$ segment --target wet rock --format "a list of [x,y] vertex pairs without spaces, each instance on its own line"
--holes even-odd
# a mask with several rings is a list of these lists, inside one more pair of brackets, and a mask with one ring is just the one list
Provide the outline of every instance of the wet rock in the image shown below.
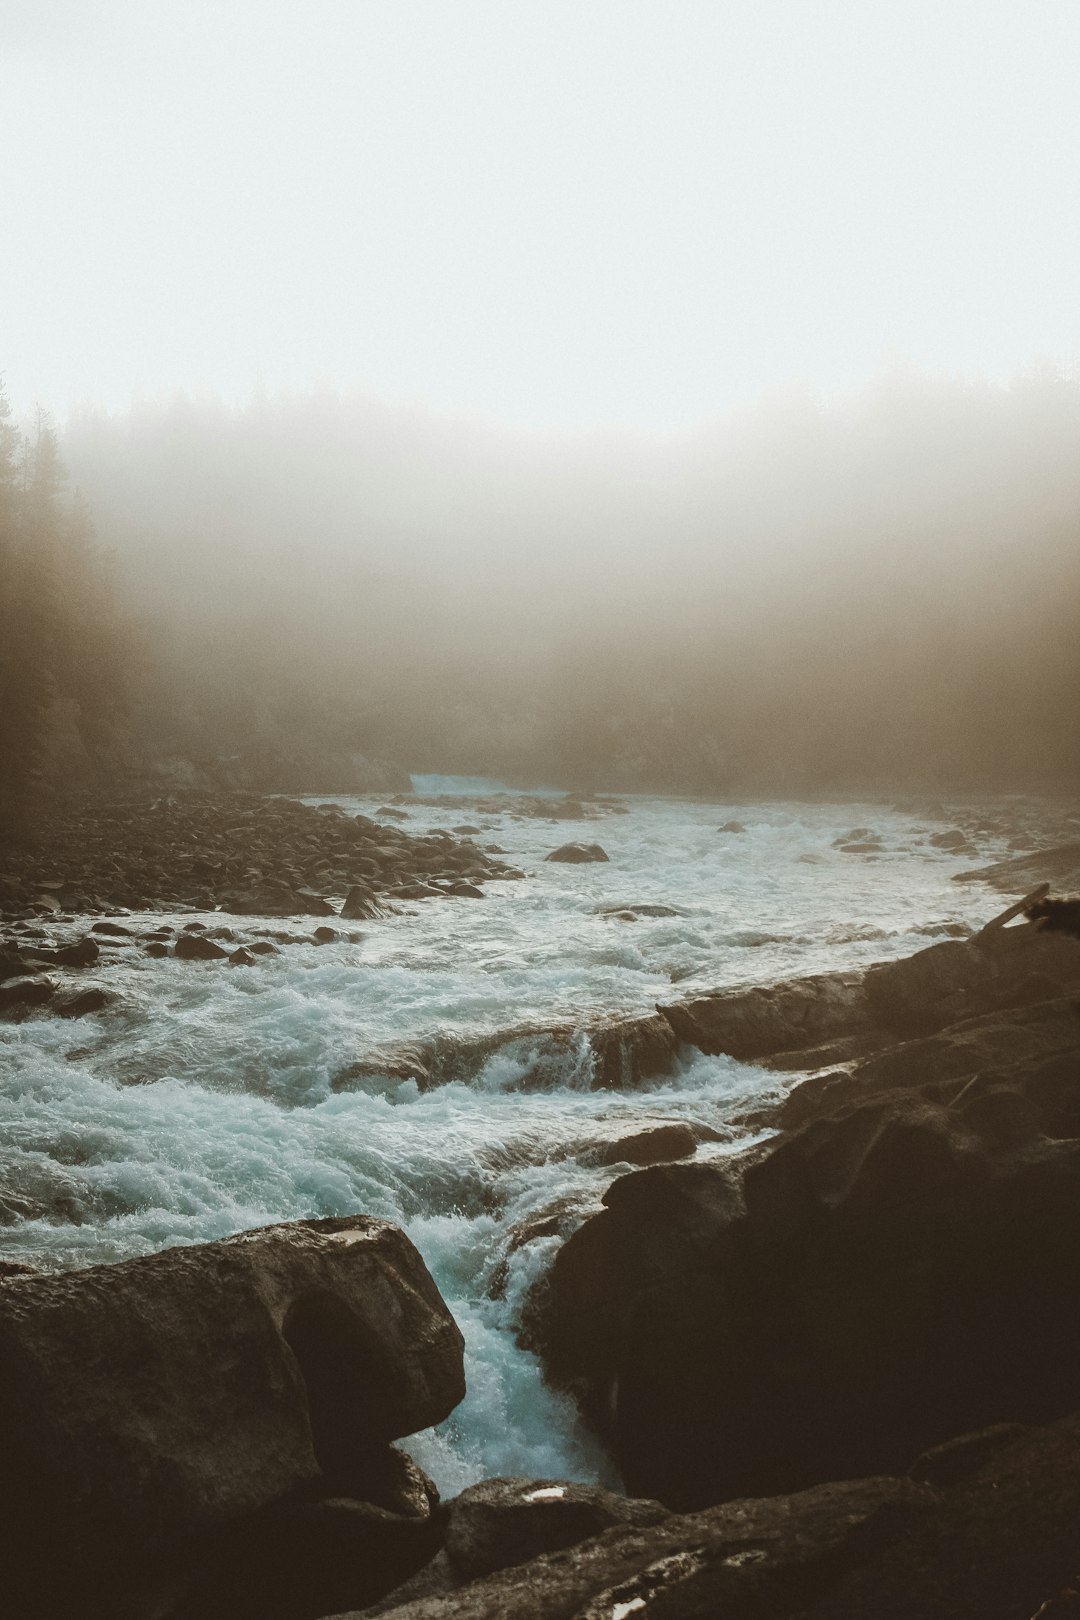
[[100,957],[100,948],[92,938],[88,936],[78,942],[58,948],[53,954],[53,959],[58,965],[70,967],[84,967],[94,965]]
[[446,892],[455,897],[485,898],[483,890],[473,884],[466,882],[454,882],[449,885]]
[[614,1526],[650,1526],[670,1516],[658,1502],[629,1498],[597,1487],[556,1480],[532,1480],[520,1478],[492,1478],[470,1487],[448,1504],[449,1521],[445,1543],[447,1557],[459,1581],[467,1581],[526,1562],[542,1554],[578,1544]]
[[340,913],[341,919],[350,920],[372,918],[383,914],[372,890],[364,886],[354,885],[349,889]]
[[266,940],[257,940],[250,943],[248,947],[252,953],[261,955],[278,954],[278,947],[270,941]]
[[652,1015],[616,1020],[589,1029],[589,1040],[593,1063],[592,1085],[594,1089],[629,1090],[674,1071],[680,1040],[662,1011]]
[[139,1553],[150,1557],[313,1486],[349,1480],[392,1440],[442,1420],[464,1395],[461,1337],[417,1252],[398,1229],[378,1220],[355,1218],[297,1222],[115,1265],[48,1277],[13,1278],[0,1289],[0,1537],[7,1599],[21,1615],[52,1585],[52,1600],[99,1591]]
[[598,1167],[612,1166],[625,1163],[642,1166],[679,1160],[693,1156],[697,1149],[699,1138],[694,1128],[688,1124],[675,1123],[656,1126],[646,1130],[632,1133],[581,1154],[581,1162]]
[[339,936],[336,930],[327,926],[320,926],[313,931],[312,937],[315,944],[320,945],[336,942]]
[[545,861],[577,864],[601,862],[607,862],[609,857],[599,844],[569,843],[561,846],[545,857]]
[[134,931],[126,926],[107,921],[100,921],[92,924],[92,932],[104,936],[115,938],[131,937]]
[[152,958],[164,958],[170,955],[168,944],[161,940],[153,940],[145,947],[145,954]]
[[55,996],[59,987],[55,981],[44,978],[21,978],[14,981],[0,984],[0,1016],[7,1017],[18,1016],[46,1004]]
[[741,834],[746,832],[745,824],[736,819],[731,819],[720,826],[717,831],[727,834]]
[[229,955],[228,959],[230,967],[249,966],[255,965],[256,959],[252,951],[244,947],[239,947]]
[[215,961],[228,959],[229,952],[211,940],[199,934],[182,934],[177,938],[174,948],[174,954],[179,960],[200,961]]
[[927,840],[928,844],[949,853],[971,855],[976,853],[976,848],[966,834],[959,829],[950,829],[931,834]]
[[59,1016],[69,1019],[79,1018],[102,1011],[116,999],[114,995],[100,987],[89,987],[75,994],[57,998],[53,1003],[53,1009]]
[[36,1275],[38,1270],[33,1266],[22,1262],[0,1259],[0,1284],[13,1278]]
[[615,916],[621,919],[654,918],[667,918],[683,915],[677,908],[659,903],[634,903],[622,906],[608,905],[598,908],[598,914]]

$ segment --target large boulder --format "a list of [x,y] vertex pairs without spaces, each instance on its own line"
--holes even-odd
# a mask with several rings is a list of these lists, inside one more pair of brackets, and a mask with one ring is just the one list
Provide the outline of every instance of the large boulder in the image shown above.
[[734,1163],[661,1164],[615,1180],[604,1198],[605,1208],[569,1237],[533,1298],[528,1330],[554,1378],[578,1393],[586,1415],[612,1450],[629,1488],[682,1510],[740,1494],[802,1488],[819,1480],[896,1470],[916,1451],[958,1432],[1005,1420],[1041,1421],[1080,1403],[1080,1246],[1076,1242],[1080,1194],[1080,1020],[1071,1049],[960,1081],[933,1095],[916,1088],[854,1101]]
[[441,1421],[464,1395],[461,1336],[417,1252],[400,1230],[380,1220],[352,1217],[291,1223],[119,1264],[59,1275],[11,1278],[0,1286],[0,1566],[7,1591],[38,1592],[50,1584],[94,1590],[128,1559],[206,1532],[317,1483],[353,1487],[389,1442]]

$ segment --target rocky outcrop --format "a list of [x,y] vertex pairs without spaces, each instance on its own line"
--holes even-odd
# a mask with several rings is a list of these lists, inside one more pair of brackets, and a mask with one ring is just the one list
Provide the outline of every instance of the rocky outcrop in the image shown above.
[[[933,1512],[938,1498],[930,1488],[900,1479],[874,1479],[825,1485],[800,1496],[732,1502],[696,1515],[633,1520],[559,1551],[547,1553],[453,1590],[378,1610],[390,1620],[605,1620],[642,1613],[663,1616],[665,1620],[719,1620],[723,1616],[786,1614],[830,1588],[846,1569],[856,1566]],[[337,1620],[361,1620],[354,1614]]]
[[586,1221],[562,1247],[534,1300],[529,1330],[555,1379],[577,1391],[585,1413],[612,1450],[629,1486],[683,1509],[742,1493],[795,1489],[819,1480],[897,1469],[914,1450],[994,1421],[1046,1419],[1080,1402],[1080,1250],[1076,1243],[1080,1190],[1080,1020],[1068,1003],[1051,1005],[1019,1021],[1020,1039],[984,1066],[986,1048],[961,1029],[928,1069],[923,1042],[876,1061],[877,1069],[811,1098],[801,1130],[728,1163],[665,1164],[622,1177],[607,1190],[603,1212]]
[[1080,891],[1080,841],[1023,854],[982,867],[957,874],[953,881],[962,882],[983,881],[1007,893],[1024,893],[1045,882],[1062,891]]
[[[641,1613],[669,1620],[796,1620],[1029,1620],[1073,1620],[1078,1592],[1075,1504],[1080,1493],[1080,1419],[1073,1417],[1046,1428],[1000,1427],[994,1432],[960,1437],[950,1445],[951,1461],[932,1486],[894,1477],[823,1485],[794,1495],[735,1501],[693,1515],[668,1517],[654,1524],[610,1531],[462,1585],[444,1556],[368,1613],[390,1620],[604,1620]],[[362,1620],[356,1613],[335,1620]]]
[[599,844],[567,843],[559,847],[544,858],[547,862],[581,864],[601,862],[607,862],[610,858]]
[[15,1277],[0,1284],[0,1545],[6,1593],[19,1593],[14,1614],[51,1613],[66,1591],[103,1591],[132,1564],[312,1489],[362,1493],[391,1441],[442,1420],[464,1395],[461,1337],[419,1256],[400,1230],[384,1222],[356,1217],[292,1223],[129,1262],[54,1276]]

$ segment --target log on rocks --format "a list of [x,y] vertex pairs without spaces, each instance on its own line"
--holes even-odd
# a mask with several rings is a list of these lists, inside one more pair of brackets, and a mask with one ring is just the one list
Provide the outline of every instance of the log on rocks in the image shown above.
[[131,1557],[206,1531],[323,1479],[348,1482],[389,1442],[445,1418],[464,1394],[461,1336],[421,1260],[402,1232],[384,1221],[352,1217],[271,1227],[217,1242],[79,1272],[10,1279],[0,1291],[0,1552],[6,1588],[34,1591],[51,1581],[92,1587]]

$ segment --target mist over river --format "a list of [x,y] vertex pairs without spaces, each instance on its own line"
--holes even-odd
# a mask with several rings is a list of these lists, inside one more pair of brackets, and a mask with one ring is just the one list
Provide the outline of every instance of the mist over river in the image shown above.
[[[611,1479],[605,1459],[577,1426],[569,1403],[542,1385],[535,1360],[514,1343],[521,1298],[559,1240],[548,1235],[508,1252],[511,1229],[558,1198],[596,1196],[617,1172],[580,1162],[596,1144],[661,1121],[688,1120],[718,1134],[698,1154],[730,1152],[725,1122],[755,1098],[789,1085],[792,1077],[690,1052],[674,1078],[635,1092],[594,1091],[585,1036],[548,1051],[521,1030],[583,1024],[609,1014],[651,1012],[657,1001],[900,956],[984,921],[998,908],[980,885],[953,884],[953,874],[1010,852],[1004,835],[975,833],[978,856],[947,853],[928,841],[948,823],[876,804],[723,804],[626,797],[625,812],[585,823],[537,819],[469,802],[494,784],[451,778],[416,778],[417,794],[444,802],[406,804],[408,831],[477,827],[476,842],[497,845],[527,876],[486,886],[485,897],[418,900],[317,948],[309,941],[314,922],[154,913],[116,918],[135,932],[193,922],[305,937],[243,969],[145,956],[137,938],[111,940],[92,978],[119,996],[106,1012],[74,1022],[38,1015],[0,1029],[0,1254],[46,1268],[91,1265],[291,1218],[364,1212],[399,1222],[419,1247],[467,1337],[468,1398],[448,1422],[408,1446],[447,1493],[492,1473]],[[471,1038],[508,1034],[463,1078],[427,1091],[388,1072],[341,1079],[357,1061],[430,1036]],[[602,843],[608,863],[548,864],[543,857],[568,838]],[[53,938],[80,939],[95,919],[67,917],[48,930]],[[873,832],[880,846],[849,854],[836,846],[855,830]],[[670,907],[674,915],[615,916],[609,908]],[[372,814],[381,801],[338,799],[346,812]]]

